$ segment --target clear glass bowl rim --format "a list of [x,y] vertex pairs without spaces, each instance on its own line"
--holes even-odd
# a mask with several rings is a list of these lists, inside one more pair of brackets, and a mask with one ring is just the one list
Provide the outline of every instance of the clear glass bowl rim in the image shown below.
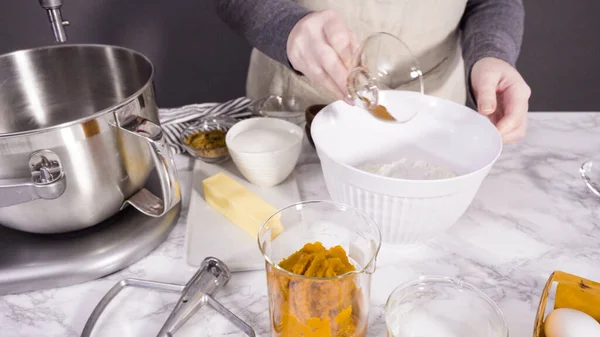
[[[381,246],[381,233],[378,225],[364,212],[358,209],[343,203],[327,200],[308,200],[298,202],[282,208],[273,213],[263,224],[260,228],[257,237],[257,242],[261,253],[266,262],[279,271],[290,276],[297,278],[309,280],[317,280],[321,281],[341,279],[349,275],[367,273],[371,274],[375,272],[376,268],[376,262]],[[341,209],[348,209],[360,215],[368,221],[369,225],[376,229],[377,241],[377,245],[373,254],[365,266],[359,270],[355,270],[338,276],[326,278],[312,277],[295,274],[288,271],[278,266],[278,264],[272,261],[261,245],[261,238],[260,234],[265,230],[270,220],[287,210],[292,208],[296,208],[301,205],[309,205],[312,204],[327,204],[335,206]],[[373,270],[369,270],[371,266]]]
[[434,275],[423,275],[415,279],[408,281],[397,286],[390,294],[386,302],[384,314],[385,318],[386,328],[389,332],[389,317],[391,301],[395,293],[423,283],[428,284],[446,284],[451,286],[454,288],[465,288],[473,292],[489,304],[500,319],[502,326],[502,336],[508,337],[509,335],[508,324],[503,313],[497,304],[486,294],[474,285],[459,278],[455,278],[446,276]]

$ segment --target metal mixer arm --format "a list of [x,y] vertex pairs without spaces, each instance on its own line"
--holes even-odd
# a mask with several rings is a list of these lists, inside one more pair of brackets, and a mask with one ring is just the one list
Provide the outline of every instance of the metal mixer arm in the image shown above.
[[47,11],[48,17],[51,24],[54,35],[57,42],[62,43],[67,41],[67,36],[65,30],[65,26],[69,26],[69,21],[63,20],[61,10],[62,4],[62,0],[39,0],[40,5]]

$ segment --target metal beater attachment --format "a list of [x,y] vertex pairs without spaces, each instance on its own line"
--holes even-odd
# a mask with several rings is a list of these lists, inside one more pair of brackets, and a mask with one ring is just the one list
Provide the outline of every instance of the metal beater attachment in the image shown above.
[[47,11],[48,17],[52,27],[55,38],[57,42],[62,43],[67,41],[67,36],[64,27],[69,25],[69,21],[63,20],[61,10],[62,4],[62,0],[39,0],[40,5]]
[[81,336],[90,337],[97,321],[105,309],[121,290],[128,287],[135,287],[182,294],[174,309],[156,337],[171,337],[197,312],[199,308],[206,304],[215,310],[250,337],[255,337],[255,332],[250,326],[214,299],[214,295],[229,281],[231,274],[227,266],[220,260],[209,256],[203,261],[199,270],[188,282],[185,286],[181,285],[133,279],[127,279],[120,282],[111,289],[102,299],[93,311],[85,326]]

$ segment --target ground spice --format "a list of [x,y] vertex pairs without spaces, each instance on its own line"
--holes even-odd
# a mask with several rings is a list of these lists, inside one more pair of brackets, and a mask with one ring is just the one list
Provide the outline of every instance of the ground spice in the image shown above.
[[[368,109],[371,113],[371,114],[380,119],[388,121],[396,121],[396,120],[388,111],[385,107],[386,106],[378,105],[373,108]],[[369,106],[370,104],[370,100],[366,98],[362,97],[361,99]]]
[[222,130],[210,130],[208,131],[201,131],[190,134],[184,140],[184,144],[200,152],[201,155],[208,157],[216,157],[221,156],[227,153],[226,143],[225,140],[226,132]]
[[[366,335],[367,309],[361,289],[357,288],[359,274],[350,273],[355,270],[344,249],[338,245],[327,250],[320,242],[307,244],[301,249],[279,263],[280,268],[293,274],[286,273],[269,264],[267,266],[267,275],[269,288],[270,306],[274,336],[281,337],[361,337]],[[314,277],[310,279],[305,277]]]
[[371,113],[376,117],[383,120],[390,121],[395,121],[396,119],[389,113],[385,107],[381,105],[377,105],[374,109],[371,110]]

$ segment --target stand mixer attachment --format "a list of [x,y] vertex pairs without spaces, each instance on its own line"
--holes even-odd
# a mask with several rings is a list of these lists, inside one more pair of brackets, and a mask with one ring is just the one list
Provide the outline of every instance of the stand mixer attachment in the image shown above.
[[208,256],[202,263],[200,268],[192,278],[184,285],[173,284],[134,279],[127,279],[120,282],[112,288],[101,300],[92,313],[83,330],[81,337],[91,337],[95,325],[105,309],[120,291],[128,287],[132,287],[156,290],[166,292],[181,293],[179,300],[158,334],[157,337],[171,337],[204,305],[208,305],[237,327],[249,337],[255,337],[255,332],[250,326],[230,311],[214,298],[217,292],[230,280],[231,274],[227,266],[221,260]]
[[63,20],[61,10],[62,4],[62,0],[39,0],[40,5],[47,11],[48,17],[51,24],[52,28],[57,43],[63,43],[67,41],[67,37],[65,27],[69,25],[69,21]]

